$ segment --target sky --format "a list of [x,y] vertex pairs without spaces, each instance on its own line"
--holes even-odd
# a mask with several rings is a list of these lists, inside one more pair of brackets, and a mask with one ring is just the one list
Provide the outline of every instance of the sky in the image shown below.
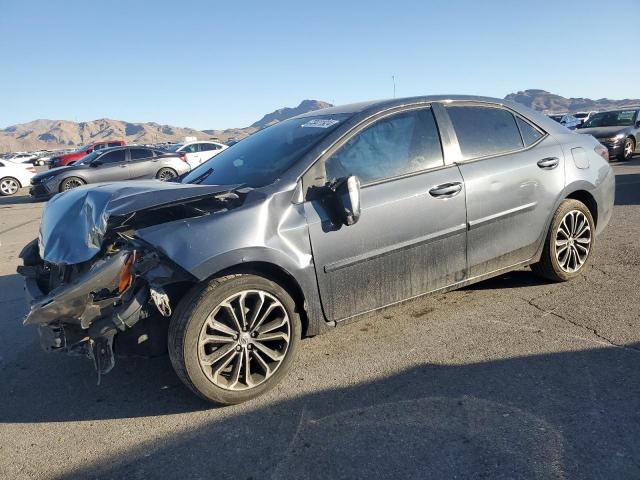
[[108,118],[138,122],[152,121],[175,126],[203,129],[247,126],[277,108],[297,105],[302,99],[316,99],[338,104],[392,97],[394,76],[397,97],[431,94],[469,94],[501,97],[519,90],[538,88],[569,97],[610,98],[640,98],[640,64],[636,27],[625,26],[623,19],[640,19],[640,0],[621,0],[607,4],[593,0],[482,1],[452,0],[335,1],[331,0],[281,1],[181,1],[0,0],[0,128],[41,118],[80,121]]

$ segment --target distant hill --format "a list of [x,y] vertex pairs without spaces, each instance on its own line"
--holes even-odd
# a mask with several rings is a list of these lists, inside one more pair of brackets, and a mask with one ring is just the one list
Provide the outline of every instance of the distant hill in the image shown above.
[[574,113],[580,111],[601,110],[606,110],[640,105],[640,99],[633,99],[613,100],[605,98],[594,100],[586,98],[567,98],[538,89],[531,89],[509,94],[504,99],[517,102],[532,108],[547,113]]
[[261,119],[248,127],[222,130],[200,130],[158,124],[153,122],[143,123],[133,123],[121,120],[101,119],[79,123],[63,120],[48,120],[42,119],[11,126],[0,131],[0,152],[15,151],[30,151],[42,149],[51,149],[70,148],[100,140],[113,139],[123,139],[128,143],[140,143],[181,142],[188,136],[203,139],[215,138],[224,141],[234,138],[240,139],[264,127],[302,113],[330,106],[328,103],[315,100],[304,100],[297,107],[279,109],[266,115]]
[[293,108],[285,107],[265,115],[259,120],[248,127],[242,128],[234,128],[223,130],[204,130],[203,132],[222,141],[226,141],[232,138],[237,139],[243,138],[258,130],[295,116],[312,111],[333,106],[326,102],[315,100],[303,100],[298,106]]

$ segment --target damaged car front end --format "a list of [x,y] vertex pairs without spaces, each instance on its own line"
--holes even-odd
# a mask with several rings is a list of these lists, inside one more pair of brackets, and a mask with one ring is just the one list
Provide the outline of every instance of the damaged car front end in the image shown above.
[[189,186],[150,181],[126,188],[108,184],[90,188],[81,188],[53,198],[44,210],[39,237],[27,245],[20,254],[23,264],[17,271],[25,277],[25,287],[30,309],[23,324],[38,326],[41,344],[45,351],[62,351],[91,358],[99,375],[107,373],[115,366],[115,353],[153,355],[166,351],[166,334],[168,319],[172,314],[171,295],[192,285],[196,279],[152,245],[137,237],[137,230],[161,223],[200,217],[223,211],[240,202],[241,196],[226,187]]

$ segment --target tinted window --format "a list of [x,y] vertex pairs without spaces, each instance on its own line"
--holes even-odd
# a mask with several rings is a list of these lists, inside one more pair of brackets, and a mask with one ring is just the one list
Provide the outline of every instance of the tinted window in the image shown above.
[[355,174],[364,183],[394,177],[443,165],[443,159],[439,136],[433,115],[430,109],[423,109],[395,115],[377,122],[352,138],[330,157],[326,162],[326,174],[328,181]]
[[519,149],[524,146],[518,130],[514,116],[508,111],[496,108],[469,106],[451,106],[447,109],[457,135],[461,151],[465,159],[498,154]]
[[629,126],[633,125],[636,114],[636,110],[622,110],[620,111],[599,112],[594,114],[583,124],[585,128],[595,127],[616,126]]
[[183,179],[183,183],[199,183],[211,185],[225,185],[240,184],[256,187],[272,184],[287,170],[297,162],[319,142],[332,132],[351,115],[347,114],[328,114],[289,119],[254,133],[231,148],[227,148],[193,170]]
[[153,154],[152,150],[148,149],[136,148],[131,148],[130,151],[131,159],[133,160],[153,157]]
[[202,143],[201,145],[200,143],[200,151],[208,151],[217,150],[221,148],[218,145],[206,143]]
[[108,147],[113,147],[120,146],[121,144],[121,142],[111,142],[113,143],[108,143]]
[[106,153],[99,158],[100,162],[105,163],[110,163],[125,162],[125,149],[120,149],[112,151]]
[[106,147],[106,144],[98,144],[94,146],[93,149],[94,150],[102,149]]
[[529,146],[536,142],[538,139],[542,137],[542,133],[531,125],[525,121],[518,117],[516,117],[516,120],[526,146]]

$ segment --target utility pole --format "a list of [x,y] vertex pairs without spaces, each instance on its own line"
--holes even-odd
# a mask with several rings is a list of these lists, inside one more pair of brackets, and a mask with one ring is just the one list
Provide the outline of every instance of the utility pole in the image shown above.
[[396,90],[395,75],[392,75],[393,89],[393,98],[397,97],[396,96]]

